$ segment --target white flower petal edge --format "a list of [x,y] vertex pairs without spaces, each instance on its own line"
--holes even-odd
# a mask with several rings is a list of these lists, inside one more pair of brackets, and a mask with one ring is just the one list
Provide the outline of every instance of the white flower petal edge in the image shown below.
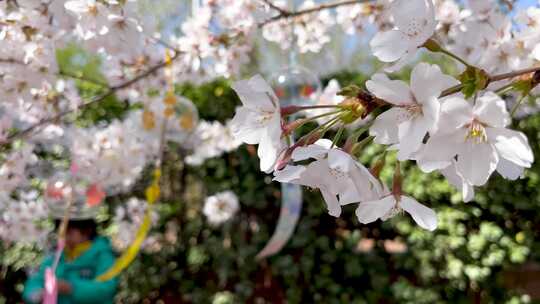
[[455,160],[451,165],[441,170],[440,171],[443,176],[447,179],[449,183],[462,192],[462,197],[464,202],[468,202],[474,199],[474,187],[466,182],[456,169]]
[[399,213],[400,210],[403,210],[410,214],[415,222],[421,227],[430,231],[434,231],[437,227],[437,215],[433,210],[421,204],[412,198],[404,195],[400,196],[398,201],[394,195],[389,195],[377,200],[364,202],[360,203],[355,213],[361,223],[365,224],[373,222],[379,219],[383,220],[390,218]]
[[395,198],[391,195],[390,195],[378,200],[369,201],[360,203],[355,212],[356,215],[360,223],[367,224],[375,221],[385,216],[394,207],[396,203]]
[[430,231],[434,231],[437,227],[438,222],[436,213],[431,209],[421,204],[414,199],[410,197],[406,196],[401,196],[400,207],[411,215],[416,223],[421,227],[425,229]]

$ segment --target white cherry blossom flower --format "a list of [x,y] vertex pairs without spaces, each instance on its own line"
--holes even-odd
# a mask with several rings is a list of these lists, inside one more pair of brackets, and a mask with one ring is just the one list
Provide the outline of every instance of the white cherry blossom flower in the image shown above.
[[223,125],[218,121],[211,122],[203,121],[198,124],[197,128],[186,144],[193,150],[192,154],[186,157],[186,163],[193,165],[200,165],[207,159],[220,156],[224,153],[230,152],[237,149],[242,143],[236,139],[235,139],[230,130],[229,123],[227,125]]
[[239,205],[238,199],[234,192],[230,191],[224,191],[211,196],[207,197],[203,208],[203,212],[210,224],[215,225],[219,225],[231,219],[238,211],[240,206]]
[[382,186],[378,180],[361,164],[353,160],[349,154],[336,148],[331,148],[332,142],[326,139],[321,139],[312,145],[296,148],[292,155],[293,161],[301,161],[309,159],[316,159],[314,161],[305,166],[301,165],[289,165],[282,170],[274,172],[274,181],[297,184],[319,189],[327,205],[330,215],[337,217],[341,214],[341,205],[349,204],[365,200],[369,200],[379,196],[383,191]]
[[526,137],[523,133],[505,128],[510,124],[510,117],[504,101],[497,95],[491,92],[487,92],[477,100],[476,104],[473,106],[461,97],[448,98],[442,105],[438,132],[432,135],[423,148],[416,157],[419,167],[426,172],[445,168],[451,165],[455,158],[457,172],[468,185],[479,186],[484,185],[492,173],[496,170],[504,177],[508,179],[517,179],[522,175],[524,168],[529,168],[534,160],[533,154]]
[[271,172],[276,161],[284,146],[282,139],[281,112],[279,101],[273,90],[259,74],[250,79],[236,82],[232,86],[240,98],[243,105],[242,107],[237,108],[235,116],[231,122],[232,131],[235,137],[245,143],[250,144],[259,144],[258,151],[258,155],[260,159],[260,170],[267,172]]
[[426,134],[435,130],[439,121],[440,103],[438,98],[442,91],[458,83],[456,79],[441,72],[438,66],[424,63],[420,63],[412,71],[410,88],[405,82],[397,80],[390,80],[385,74],[376,74],[366,84],[367,89],[378,97],[394,105],[394,107],[379,115],[370,129],[370,135],[375,136],[374,141],[379,144],[394,145],[398,150],[398,160],[404,160],[410,158],[412,154],[419,149]]
[[434,33],[436,26],[434,5],[431,0],[396,0],[390,7],[390,11],[393,18],[396,28],[389,31],[377,33],[371,41],[370,45],[374,55],[380,60],[384,62],[393,62],[400,61],[394,69],[400,67],[415,55],[417,49],[423,45]]
[[433,210],[421,204],[409,196],[390,194],[380,199],[360,203],[356,211],[356,215],[361,223],[366,224],[373,222],[379,219],[384,221],[404,211],[410,214],[415,222],[421,227],[430,231],[434,231],[437,227],[437,215]]

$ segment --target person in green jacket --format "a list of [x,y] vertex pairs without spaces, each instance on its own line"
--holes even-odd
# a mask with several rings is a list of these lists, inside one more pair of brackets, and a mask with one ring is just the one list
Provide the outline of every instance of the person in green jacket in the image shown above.
[[[92,219],[76,219],[69,221],[66,233],[66,246],[60,258],[56,273],[58,288],[58,304],[70,304],[113,303],[118,283],[116,278],[103,282],[96,281],[95,278],[109,269],[115,263],[115,256],[108,238],[96,235],[96,222]],[[22,297],[26,303],[41,303],[43,298],[43,292],[45,269],[53,264],[54,253],[44,259],[37,273],[27,279]]]

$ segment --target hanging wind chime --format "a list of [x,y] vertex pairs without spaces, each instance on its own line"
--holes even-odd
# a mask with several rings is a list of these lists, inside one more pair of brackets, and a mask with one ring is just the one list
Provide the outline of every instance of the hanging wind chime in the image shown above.
[[[315,73],[304,67],[298,63],[298,53],[296,43],[296,36],[294,30],[294,22],[291,20],[291,34],[292,40],[289,52],[288,65],[276,72],[271,78],[271,85],[280,101],[281,107],[292,106],[304,106],[314,104],[316,98],[321,90],[321,84]],[[281,183],[281,207],[277,225],[273,234],[266,246],[257,254],[256,259],[262,259],[274,255],[282,249],[291,237],[299,220],[302,208],[302,190],[300,185]],[[292,145],[295,136],[291,135],[289,141]],[[294,8],[293,0],[289,0],[289,6]],[[295,119],[294,115],[288,119]]]

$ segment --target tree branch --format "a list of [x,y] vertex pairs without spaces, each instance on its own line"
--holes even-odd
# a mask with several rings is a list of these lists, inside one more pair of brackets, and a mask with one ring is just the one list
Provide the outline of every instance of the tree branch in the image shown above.
[[[63,111],[51,117],[46,118],[31,126],[23,130],[10,135],[6,140],[0,143],[0,147],[10,143],[17,139],[22,138],[32,133],[32,132],[40,127],[53,123],[74,112],[100,102],[113,95],[117,91],[128,87],[150,76],[166,66],[167,62],[164,60],[150,68],[146,71],[135,77],[118,85],[107,88],[107,91],[95,97],[91,100],[89,102],[78,105],[75,109],[71,109]],[[170,60],[174,60],[179,57],[180,53],[176,53]]]
[[[523,75],[532,73],[540,71],[540,66],[529,68],[528,68],[515,71],[506,73],[504,73],[492,76],[489,76],[488,80],[488,84],[494,82],[508,79],[516,77]],[[443,91],[440,97],[445,97],[451,95],[460,91],[462,90],[464,85],[460,84]]]
[[497,75],[489,77],[489,82],[493,82],[507,79],[512,78],[526,74],[533,73],[539,71],[540,71],[540,65],[536,67],[528,68],[507,73]]
[[[295,11],[290,11],[280,12],[280,14],[270,18],[258,24],[259,27],[263,27],[268,24],[272,23],[281,19],[301,16],[307,14],[309,14],[329,9],[350,5],[359,4],[372,1],[373,0],[342,0],[323,4],[309,8],[301,10]],[[270,5],[268,0],[262,0],[265,2]]]
[[[51,74],[49,75],[67,77],[94,84],[103,87],[108,88],[109,86],[108,84],[102,81],[94,79],[87,78],[83,76],[78,74],[74,74],[66,71],[62,71],[61,69],[57,72],[59,73]],[[17,65],[28,66],[28,64],[23,62],[23,61],[18,60],[9,58],[0,58],[0,63],[17,64]]]
[[282,15],[286,16],[291,14],[291,12],[276,5],[271,1],[273,0],[260,0],[264,3],[267,4],[270,8],[275,10],[277,11]]
[[93,79],[87,78],[81,75],[75,74],[65,71],[60,70],[58,73],[59,76],[62,76],[71,78],[85,82],[86,82],[99,86],[106,88],[109,88],[109,85],[106,83],[100,80]]

